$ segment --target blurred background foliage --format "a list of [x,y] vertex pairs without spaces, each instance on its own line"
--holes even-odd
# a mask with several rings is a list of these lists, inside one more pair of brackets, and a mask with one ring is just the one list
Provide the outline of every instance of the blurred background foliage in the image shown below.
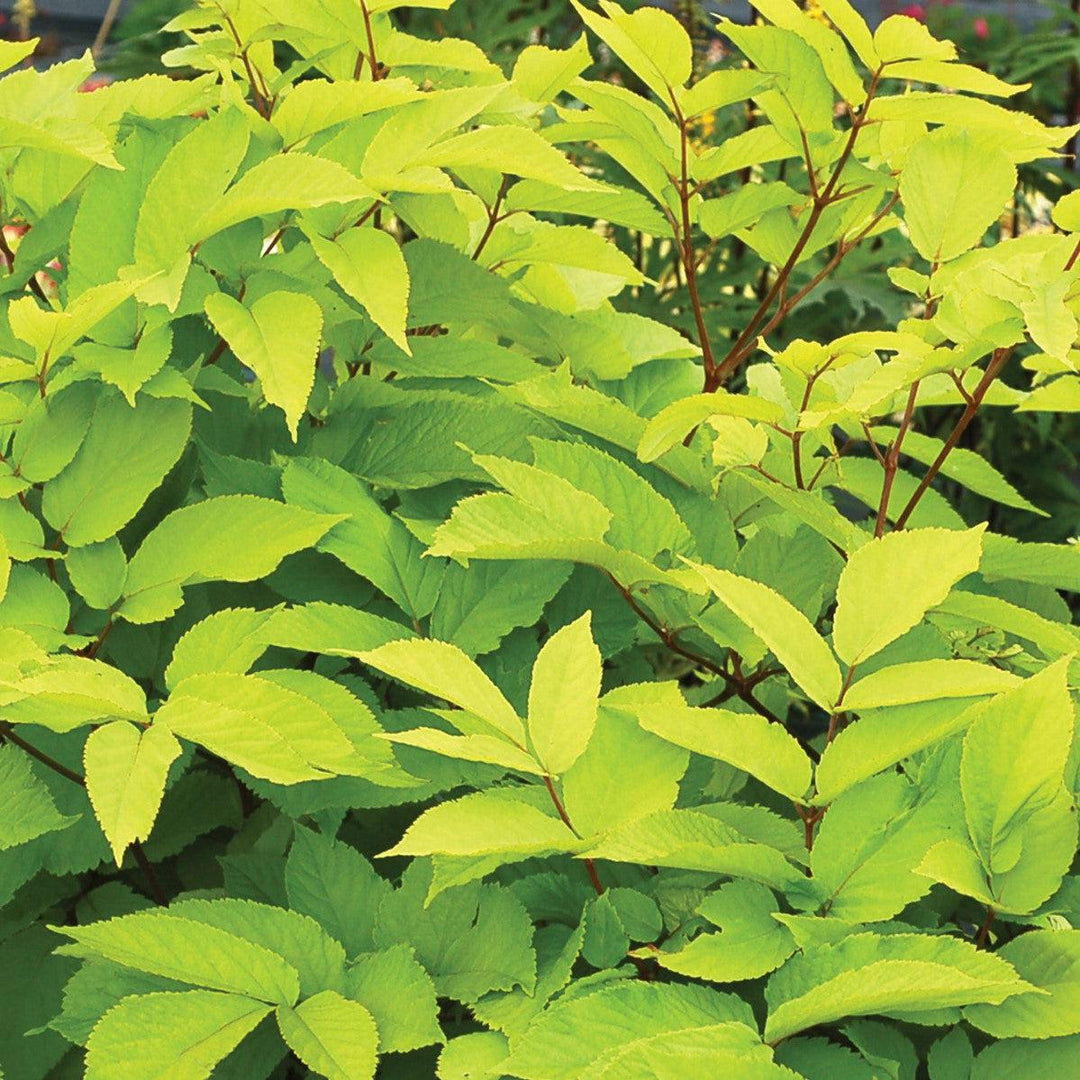
[[[1010,81],[1031,83],[1030,89],[1012,99],[1014,107],[1034,113],[1046,123],[1080,123],[1080,0],[925,0],[921,3],[864,0],[859,6],[872,18],[904,13],[927,23],[936,35],[952,38],[964,59]],[[1043,518],[991,504],[959,488],[948,493],[969,521],[990,519],[993,529],[1028,540],[1067,540],[1080,536],[1080,415],[984,410],[965,438],[1050,516]],[[534,42],[566,48],[583,30],[568,0],[457,0],[447,12],[406,9],[399,16],[412,33],[435,38],[450,36],[471,40],[509,72],[523,47]],[[893,289],[881,269],[896,265],[902,248],[891,233],[849,256],[827,290],[820,290],[786,324],[788,335],[825,342],[855,330],[890,327],[910,313],[910,298]],[[731,237],[700,252],[701,282],[710,334],[719,342],[738,333],[769,283],[738,241]],[[102,69],[114,78],[163,70],[160,58],[174,43],[164,40],[160,29],[192,0],[126,0],[99,56]],[[691,332],[686,290],[671,245],[622,227],[599,224],[638,264],[651,283],[622,298],[619,304]],[[1049,228],[1048,203],[1080,184],[1074,139],[1070,158],[1024,168],[1016,200],[998,224],[1002,236]],[[92,19],[81,20],[86,41],[79,40],[79,20],[65,22],[44,3],[13,0],[0,15],[8,36],[44,33],[43,51],[55,57],[87,46],[97,34]],[[732,62],[714,15],[749,18],[747,6],[734,0],[662,0],[690,29],[696,42],[699,75]],[[720,117],[703,117],[698,138],[715,145],[755,123],[754,115],[728,110]],[[610,54],[595,57],[610,79],[645,92]],[[586,164],[615,182],[633,186],[635,180],[599,154]],[[942,436],[956,421],[947,410],[926,410],[923,422],[941,425],[927,434]],[[691,388],[641,386],[641,393],[679,396]],[[761,179],[782,179],[783,164],[760,166]],[[107,8],[107,0],[80,0],[84,12]],[[824,18],[814,0],[801,0],[811,16]],[[660,0],[622,0],[629,9]],[[821,264],[812,260],[802,271],[811,277]],[[641,379],[656,379],[650,364]],[[786,340],[779,336],[769,344],[780,348]],[[1023,365],[1021,353],[1011,363]]]

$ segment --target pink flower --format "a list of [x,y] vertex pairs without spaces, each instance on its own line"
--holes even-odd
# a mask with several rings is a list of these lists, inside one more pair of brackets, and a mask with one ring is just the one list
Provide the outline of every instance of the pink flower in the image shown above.
[[921,22],[925,22],[926,16],[926,10],[922,3],[913,3],[900,10],[900,14],[914,19]]
[[973,24],[973,29],[976,37],[982,40],[988,39],[990,35],[990,27],[988,21],[984,18],[980,17],[975,20]]

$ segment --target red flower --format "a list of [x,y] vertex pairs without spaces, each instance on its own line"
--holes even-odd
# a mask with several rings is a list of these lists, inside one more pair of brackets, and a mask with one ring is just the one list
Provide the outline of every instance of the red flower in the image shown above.
[[990,35],[990,27],[987,19],[980,17],[975,20],[973,24],[973,29],[976,37],[982,40],[988,39]]
[[921,22],[925,22],[926,16],[926,10],[922,3],[913,3],[900,10],[900,14],[914,19]]

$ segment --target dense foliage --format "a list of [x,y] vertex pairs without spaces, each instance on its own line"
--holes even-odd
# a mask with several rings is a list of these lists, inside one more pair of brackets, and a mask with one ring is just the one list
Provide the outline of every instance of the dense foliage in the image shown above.
[[[1004,230],[1021,168],[1039,171],[1075,133],[998,104],[1020,89],[968,64],[916,20],[896,15],[872,34],[846,0],[818,0],[815,19],[790,0],[756,0],[761,26],[721,25],[737,56],[711,66],[672,14],[575,4],[589,36],[493,58],[467,39],[419,31],[418,12],[448,13],[453,0],[205,0],[169,25],[186,40],[163,60],[193,79],[149,75],[83,94],[89,59],[0,79],[3,224],[0,503],[0,1067],[6,1080],[264,1078],[519,1080],[799,1080],[979,1080],[1068,1075],[1080,1046],[1080,876],[1074,875],[1080,766],[1073,699],[1080,639],[1063,593],[1080,592],[1080,550],[1009,535],[1043,511],[965,442],[978,418],[1080,411],[1080,194],[1058,200],[1052,229]],[[34,44],[3,44],[0,62],[15,70]],[[588,78],[595,52],[624,77]]]

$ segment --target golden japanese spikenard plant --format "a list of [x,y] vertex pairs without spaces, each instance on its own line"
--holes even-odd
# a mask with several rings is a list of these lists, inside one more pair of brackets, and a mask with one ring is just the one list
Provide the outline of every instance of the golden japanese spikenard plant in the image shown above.
[[[1060,199],[1050,227],[994,242],[1021,165],[1052,161],[1072,135],[1001,104],[1016,92],[901,15],[870,31],[847,0],[819,0],[813,19],[791,0],[755,0],[757,25],[720,24],[735,57],[701,78],[688,34],[659,8],[576,3],[583,31],[568,49],[528,46],[507,73],[467,40],[413,36],[413,8],[449,9],[451,0],[203,0],[170,24],[188,40],[164,60],[194,78],[143,77],[80,95],[90,60],[18,70],[34,43],[0,44],[0,193],[4,224],[27,226],[0,282],[0,1066],[6,1080],[288,1079],[749,1080],[996,1080],[1074,1075],[1080,1055],[1080,877],[1074,876],[1080,763],[1073,715],[1080,640],[1064,596],[1080,590],[1080,550],[1020,541],[961,515],[947,494],[961,488],[1020,512],[1042,512],[963,440],[979,413],[1080,410],[1080,193]],[[903,318],[824,341],[799,330],[807,302],[885,243]],[[598,54],[625,66],[623,82],[588,77]],[[642,270],[657,252],[676,266],[666,283]],[[669,323],[641,312],[665,288]],[[719,288],[728,258],[750,272]]]

